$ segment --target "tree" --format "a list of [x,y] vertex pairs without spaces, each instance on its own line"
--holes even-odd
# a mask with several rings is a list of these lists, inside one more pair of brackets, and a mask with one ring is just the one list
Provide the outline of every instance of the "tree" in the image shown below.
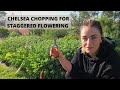
[[103,15],[109,18],[113,18],[113,14],[114,16],[113,11],[103,11],[102,15]]
[[0,26],[5,26],[5,17],[7,13],[3,11],[0,11]]
[[99,11],[89,11],[89,13],[90,17],[95,19],[98,18],[99,14]]
[[70,14],[72,18],[72,29],[74,32],[75,33],[79,34],[79,31],[80,27],[85,19],[96,18],[98,18],[99,12],[100,11],[75,11]]
[[80,17],[84,20],[85,19],[89,19],[90,17],[90,15],[88,11],[80,11],[79,14],[80,12]]
[[80,17],[79,12],[73,11],[75,12],[73,12],[70,14],[72,18],[71,26],[71,28],[72,26],[71,33],[79,33],[79,27],[81,22],[81,18]]
[[5,17],[7,13],[4,11],[0,11],[0,17]]
[[103,11],[101,15],[102,16],[97,19],[100,21],[103,28],[103,30],[105,34],[105,36],[111,37],[112,38],[119,39],[120,37],[120,11]]

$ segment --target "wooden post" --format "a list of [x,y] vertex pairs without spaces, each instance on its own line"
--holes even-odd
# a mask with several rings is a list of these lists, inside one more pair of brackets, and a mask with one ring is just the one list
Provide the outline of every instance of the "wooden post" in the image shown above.
[[44,70],[40,71],[40,79],[45,79],[44,74]]

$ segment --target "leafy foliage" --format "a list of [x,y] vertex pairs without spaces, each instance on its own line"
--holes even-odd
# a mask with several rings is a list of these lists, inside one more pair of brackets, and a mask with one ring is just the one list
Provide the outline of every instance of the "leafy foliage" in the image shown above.
[[6,37],[10,34],[9,33],[8,29],[3,26],[0,26],[0,38]]
[[[4,40],[0,44],[0,59],[1,59],[9,63],[11,63],[11,65],[17,68],[19,68],[25,72],[27,77],[30,78],[39,78],[40,71],[43,69],[44,69],[45,77],[47,79],[60,79],[64,78],[64,74],[65,72],[61,65],[58,61],[53,58],[52,59],[49,55],[49,51],[53,43],[53,40],[41,40],[43,39],[37,36],[20,36],[18,37],[14,37],[8,38]],[[79,46],[80,48],[80,42],[78,40],[72,39],[71,40],[63,38],[61,38],[57,40],[57,45],[58,43],[59,48],[68,60],[71,60],[76,51]]]

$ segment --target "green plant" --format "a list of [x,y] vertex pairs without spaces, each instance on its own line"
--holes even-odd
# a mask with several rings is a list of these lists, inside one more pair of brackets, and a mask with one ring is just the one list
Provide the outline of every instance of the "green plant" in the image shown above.
[[8,29],[3,26],[0,26],[0,38],[6,37],[10,34],[9,33]]
[[12,67],[8,67],[3,64],[0,64],[0,79],[28,79],[24,76],[26,75],[21,71],[19,73],[15,74],[15,73],[17,69]]
[[[65,72],[60,63],[56,60],[55,59],[50,57],[49,55],[49,51],[52,46],[53,42],[53,40],[45,39],[41,38],[37,36],[19,36],[8,38],[7,38],[3,40],[0,44],[0,58],[5,61],[9,63],[11,63],[11,65],[17,68],[16,73],[20,72],[19,71],[19,70],[23,70],[27,76],[28,78],[32,79],[39,78],[40,72],[40,71],[44,69],[45,74],[44,74],[46,79],[61,79],[65,78],[64,73],[65,75]],[[68,60],[71,60],[74,55],[76,52],[77,48],[81,47],[80,46],[80,41],[73,38],[74,39],[67,39],[67,37],[65,38],[61,38],[57,39],[57,41],[58,47]]]
[[17,31],[13,31],[9,33],[9,37],[21,36],[20,35],[20,33],[16,32]]

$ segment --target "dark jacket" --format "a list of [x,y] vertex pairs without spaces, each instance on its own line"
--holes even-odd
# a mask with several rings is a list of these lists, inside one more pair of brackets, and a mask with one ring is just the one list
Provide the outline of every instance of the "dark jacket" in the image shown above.
[[99,52],[98,53],[94,59],[92,61],[92,59],[88,54],[82,53],[82,52],[81,48],[78,49],[76,54],[74,56],[71,62],[72,64],[72,68],[71,72],[66,72],[66,76],[65,74],[66,79],[120,79],[120,58],[116,51],[114,49],[113,45],[106,40],[104,39],[100,46]]

